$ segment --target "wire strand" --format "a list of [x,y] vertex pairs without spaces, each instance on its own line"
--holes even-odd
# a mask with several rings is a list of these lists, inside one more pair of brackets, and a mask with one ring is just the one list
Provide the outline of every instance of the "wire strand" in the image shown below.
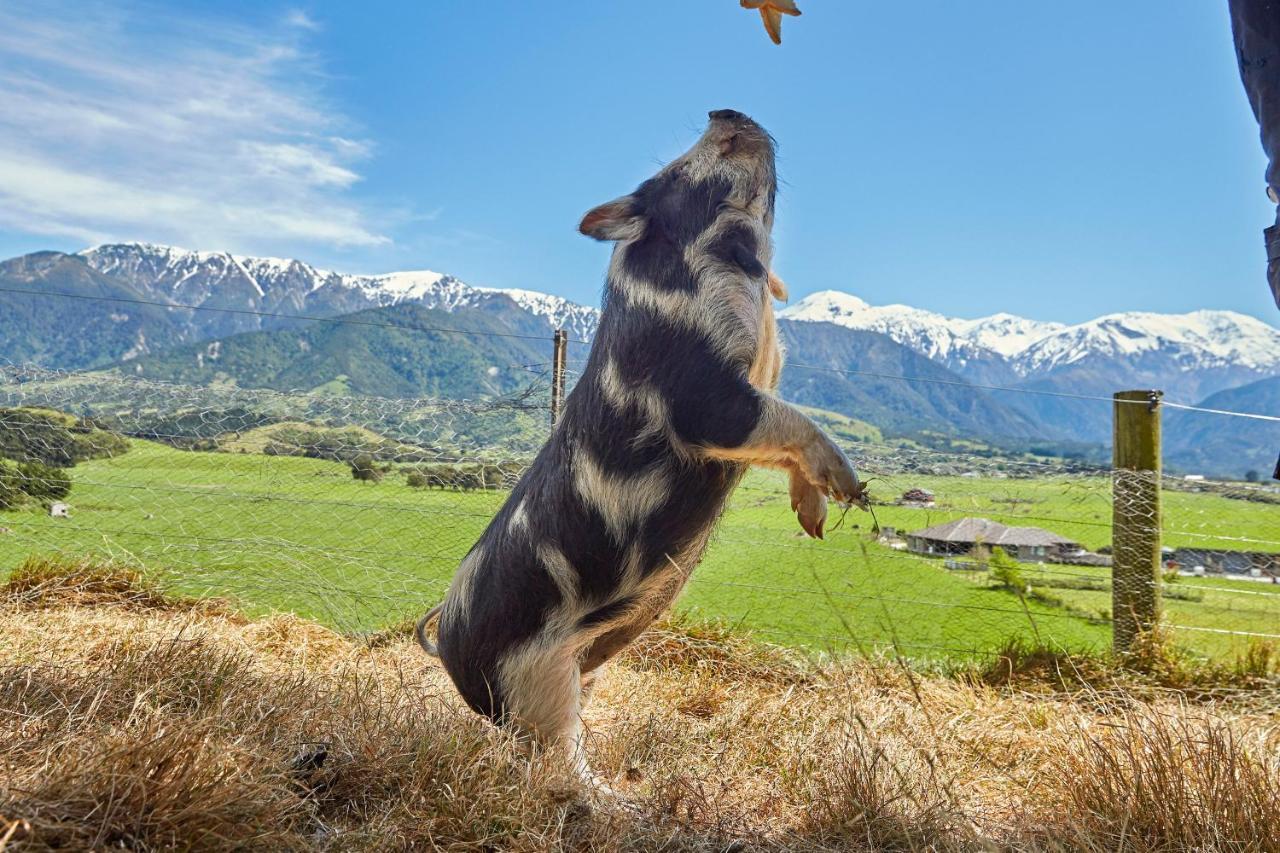
[[1280,416],[1274,416],[1255,413],[1239,412],[1235,411],[1189,405],[1173,402],[1165,402],[1164,405],[1180,410],[1260,420],[1280,423]]

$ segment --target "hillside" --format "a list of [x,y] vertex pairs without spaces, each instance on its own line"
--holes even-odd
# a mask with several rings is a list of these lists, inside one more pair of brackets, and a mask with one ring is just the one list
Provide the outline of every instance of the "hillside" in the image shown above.
[[617,795],[589,800],[551,757],[529,762],[514,743],[462,707],[443,674],[401,631],[356,640],[287,614],[250,620],[228,603],[172,598],[130,572],[106,565],[30,563],[0,588],[0,731],[6,746],[5,784],[0,787],[0,838],[23,849],[419,849],[751,851],[890,849],[1274,850],[1280,821],[1280,769],[1273,760],[1274,722],[1228,704],[1189,706],[1183,697],[1115,678],[1089,684],[1095,669],[1057,660],[1085,689],[1037,680],[1034,661],[1008,659],[960,678],[917,674],[892,660],[807,662],[714,627],[679,622],[653,628],[605,675],[584,715],[589,760]]
[[[1109,398],[1115,391],[1135,389],[1156,389],[1164,391],[1166,399],[1192,404],[1206,394],[1230,393],[1241,386],[1269,381],[1272,377],[1266,373],[1236,365],[1189,367],[1184,370],[1172,369],[1167,353],[1139,352],[1126,356],[1097,353],[1068,364],[1053,367],[1035,378],[1021,382],[1015,387],[1050,393],[1041,395],[1010,395],[1009,403],[1033,419],[1050,423],[1070,425],[1073,438],[1087,441],[1108,442],[1111,435],[1111,412],[1109,403],[1085,402],[1051,395],[1056,394],[1086,394]],[[1256,406],[1248,411],[1280,414],[1280,409],[1263,409]],[[1220,456],[1221,461],[1228,461],[1230,456]],[[1280,368],[1270,368],[1272,374]]]
[[304,328],[245,333],[179,347],[158,355],[142,357],[116,367],[129,375],[197,385],[217,383],[253,388],[316,390],[321,393],[400,397],[428,396],[467,399],[505,394],[531,385],[536,377],[525,365],[544,365],[550,360],[551,342],[420,330],[444,328],[509,335],[518,324],[501,320],[496,308],[490,311],[460,309],[451,313],[406,304],[347,315],[342,323],[309,323]]
[[135,301],[146,297],[127,284],[98,272],[74,256],[47,251],[0,262],[0,359],[16,363],[28,362],[65,369],[93,367],[172,346],[188,338],[188,333],[181,321],[158,307],[85,298],[55,298],[40,296],[39,292],[55,291],[79,297],[108,297]]
[[[1254,470],[1262,480],[1269,479],[1276,467],[1280,446],[1280,423],[1260,420],[1170,409],[1165,409],[1163,426],[1166,464],[1188,472],[1239,479]],[[1211,395],[1199,403],[1199,407],[1230,411],[1280,415],[1280,377],[1260,381]]]
[[[411,331],[415,328],[445,327],[495,333],[538,335],[538,320],[505,297],[475,309],[458,308],[448,313],[408,304],[345,315],[343,323],[311,323],[303,328],[247,333],[184,346],[116,366],[127,375],[191,384],[225,383],[247,388],[304,389],[325,393],[385,396],[439,396],[462,399],[492,396],[526,387],[550,362],[550,341]],[[961,378],[882,335],[830,326],[799,326],[783,322],[782,334],[794,363],[928,378],[951,384],[912,383],[791,368],[784,369],[782,395],[801,404],[835,412],[898,433],[930,429],[947,434],[1028,437],[1037,433],[1024,418],[993,398],[965,387]],[[569,353],[571,361],[584,357],[586,348],[574,344]]]
[[[834,324],[781,321],[778,328],[788,354],[780,389],[783,397],[798,403],[849,415],[896,434],[930,430],[952,435],[1056,438],[995,397],[970,386],[960,376],[880,333],[844,328]],[[922,382],[885,378],[898,376],[927,380]],[[798,365],[825,368],[829,370],[808,370]]]

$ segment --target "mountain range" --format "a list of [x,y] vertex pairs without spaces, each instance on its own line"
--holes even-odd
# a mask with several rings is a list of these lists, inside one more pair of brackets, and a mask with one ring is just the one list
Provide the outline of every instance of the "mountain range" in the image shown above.
[[1077,325],[1031,320],[1004,313],[973,320],[949,318],[936,313],[904,305],[872,306],[855,296],[838,291],[824,291],[810,295],[779,312],[782,318],[805,322],[821,322],[880,332],[977,383],[1023,383],[1070,376],[1072,389],[1080,390],[1079,378],[1088,376],[1088,393],[1110,393],[1132,383],[1160,388],[1183,399],[1198,399],[1210,393],[1280,374],[1280,330],[1252,317],[1234,312],[1203,310],[1177,316],[1142,312],[1111,314]]
[[[103,245],[74,254],[40,252],[0,262],[0,358],[66,369],[110,368],[183,382],[228,382],[257,387],[322,388],[331,393],[468,396],[505,393],[529,378],[529,364],[546,364],[552,330],[565,327],[573,340],[591,340],[598,321],[597,309],[535,291],[473,287],[453,276],[425,270],[363,276],[320,269],[299,260],[249,257],[137,243]],[[951,435],[1024,440],[1106,442],[1110,439],[1110,405],[1077,396],[1105,397],[1122,388],[1160,387],[1170,399],[1193,402],[1229,392],[1230,408],[1275,413],[1271,381],[1280,377],[1280,331],[1252,317],[1225,311],[1201,311],[1180,315],[1124,312],[1073,325],[1002,314],[964,320],[905,305],[874,306],[840,290],[809,295],[778,313],[789,356],[781,393],[799,403],[848,414],[901,436],[929,431]],[[1255,449],[1250,459],[1259,464],[1278,448],[1266,422],[1252,421],[1228,442],[1198,426],[1201,447],[1180,449],[1189,464],[1239,468],[1241,443]],[[467,336],[434,331],[447,327],[483,333]],[[487,333],[524,335],[531,339],[483,337]],[[313,322],[341,316],[346,324]]]
[[345,274],[319,269],[299,260],[238,256],[223,252],[198,252],[166,246],[132,243],[99,246],[76,254],[91,269],[128,285],[148,299],[207,308],[238,308],[262,314],[223,314],[193,312],[188,324],[202,333],[222,334],[278,327],[284,322],[267,314],[331,316],[407,303],[444,311],[481,307],[495,300],[509,299],[530,313],[545,320],[547,329],[566,328],[574,337],[587,338],[594,332],[598,312],[556,296],[517,289],[502,290],[469,286],[451,275],[422,270],[372,275]]

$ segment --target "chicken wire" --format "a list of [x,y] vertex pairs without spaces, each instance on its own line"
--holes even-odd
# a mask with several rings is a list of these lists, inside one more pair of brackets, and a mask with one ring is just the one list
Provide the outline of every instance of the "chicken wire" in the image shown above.
[[[524,393],[493,400],[390,399],[168,384],[120,374],[71,374],[26,367],[0,368],[0,433],[16,440],[0,446],[9,479],[45,496],[0,511],[0,570],[9,570],[31,555],[99,556],[137,565],[185,594],[230,596],[255,612],[282,609],[310,616],[348,633],[377,630],[417,615],[440,599],[455,568],[549,434],[549,386],[537,375]],[[739,626],[771,642],[819,649],[899,652],[920,658],[985,655],[1013,640],[1080,651],[1110,647],[1116,605],[1152,597],[1163,621],[1205,654],[1224,655],[1280,633],[1277,512],[1268,512],[1273,494],[1261,485],[1203,483],[1049,460],[939,451],[907,443],[842,441],[871,488],[873,513],[833,511],[822,543],[805,539],[793,519],[782,475],[754,472],[744,481],[679,607]],[[128,437],[126,446],[97,447],[96,455],[56,469],[70,478],[71,491],[60,498],[45,494],[58,474],[28,466],[55,451],[39,440],[54,412],[70,418],[68,429],[90,443],[110,433]],[[1167,547],[1144,575],[1112,576],[1131,536],[1147,542],[1154,535]],[[1116,505],[1156,492],[1164,512],[1113,530]],[[969,518],[990,522],[965,543],[919,535]]]

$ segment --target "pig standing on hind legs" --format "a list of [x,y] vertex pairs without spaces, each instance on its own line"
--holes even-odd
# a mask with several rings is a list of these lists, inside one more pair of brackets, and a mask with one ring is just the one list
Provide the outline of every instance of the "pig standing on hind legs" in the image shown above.
[[[584,370],[551,437],[460,566],[443,603],[419,623],[419,640],[444,666],[469,707],[514,730],[529,744],[563,747],[582,778],[591,780],[582,743],[580,711],[598,669],[634,639],[673,602],[694,569],[734,487],[751,463],[789,471],[793,507],[808,534],[821,537],[828,499],[865,504],[864,490],[845,455],[801,412],[773,395],[782,363],[771,300],[786,293],[769,271],[776,182],[773,138],[741,112],[717,110],[695,146],[629,194],[587,212],[579,230],[594,239],[614,242],[598,331]],[[427,641],[423,629],[438,610],[438,643]]]

